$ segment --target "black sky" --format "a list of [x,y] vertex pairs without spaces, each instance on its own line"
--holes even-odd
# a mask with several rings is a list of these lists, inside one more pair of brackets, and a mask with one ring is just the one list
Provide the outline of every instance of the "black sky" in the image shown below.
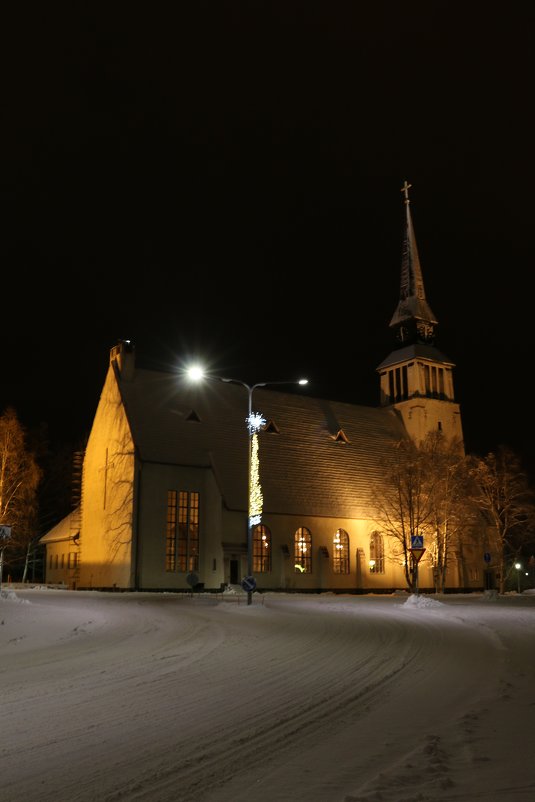
[[468,449],[484,453],[505,442],[533,464],[534,426],[531,408],[534,181],[532,121],[534,12],[532,4],[514,3],[493,11],[486,3],[416,2],[231,2],[209,0],[187,4],[31,4],[13,10],[2,31],[1,220],[2,314],[0,407],[11,403],[29,425],[46,420],[57,438],[81,437],[90,428],[107,368],[110,347],[121,337],[133,340],[140,363],[170,369],[194,358],[204,359],[214,372],[251,382],[309,376],[312,395],[376,406],[379,396],[376,367],[395,345],[388,325],[398,300],[404,213],[400,189],[405,179],[412,183],[411,206],[428,301],[439,321],[437,346],[456,363],[454,378]]

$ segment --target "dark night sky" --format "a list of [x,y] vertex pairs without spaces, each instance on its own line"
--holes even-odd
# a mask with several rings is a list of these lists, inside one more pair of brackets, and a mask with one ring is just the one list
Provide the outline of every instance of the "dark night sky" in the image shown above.
[[193,3],[119,4],[19,4],[2,28],[1,220],[2,314],[0,407],[12,404],[27,425],[46,420],[57,439],[77,438],[89,430],[107,369],[109,350],[120,337],[133,340],[140,363],[169,369],[197,356],[215,371],[250,383],[308,375],[311,395],[376,406],[379,396],[376,367],[395,345],[388,325],[398,300],[404,210],[400,188],[405,179],[412,183],[411,206],[428,301],[439,321],[437,346],[456,363],[454,378],[468,449],[483,453],[506,442],[533,465],[534,427],[531,399],[534,176],[532,115],[534,64],[534,4],[511,3],[493,11],[486,3],[416,2],[231,2],[209,0]]

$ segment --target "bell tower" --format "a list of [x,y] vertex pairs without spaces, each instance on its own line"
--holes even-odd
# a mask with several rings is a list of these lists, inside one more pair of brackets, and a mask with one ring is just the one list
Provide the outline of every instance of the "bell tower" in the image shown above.
[[452,370],[456,365],[435,347],[435,337],[438,323],[427,301],[410,208],[409,190],[411,186],[405,181],[401,191],[404,195],[405,217],[405,229],[403,242],[399,301],[389,325],[396,338],[398,345],[377,368],[380,378],[380,406],[391,406],[399,412],[409,435],[416,443],[420,443],[431,431],[441,431],[447,439],[463,443],[462,425],[459,405],[455,402]]

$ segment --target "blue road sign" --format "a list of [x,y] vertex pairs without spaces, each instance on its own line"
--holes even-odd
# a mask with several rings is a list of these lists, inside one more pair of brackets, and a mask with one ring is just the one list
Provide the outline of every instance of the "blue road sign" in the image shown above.
[[419,535],[412,535],[411,538],[411,548],[414,549],[419,549],[423,548],[423,536]]
[[243,579],[241,583],[243,590],[247,592],[253,592],[256,588],[256,579],[252,576],[248,576]]

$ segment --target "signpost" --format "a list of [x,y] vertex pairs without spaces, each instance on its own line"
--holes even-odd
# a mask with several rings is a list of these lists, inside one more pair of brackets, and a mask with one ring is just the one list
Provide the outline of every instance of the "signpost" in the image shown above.
[[410,549],[413,561],[417,564],[420,560],[426,550],[425,548],[419,548],[417,549]]
[[242,589],[248,593],[253,593],[256,588],[256,581],[254,576],[247,576],[241,581]]
[[418,579],[418,565],[421,558],[426,550],[423,546],[423,536],[419,535],[411,535],[411,548],[409,549],[413,561],[415,578],[416,595],[419,596]]

